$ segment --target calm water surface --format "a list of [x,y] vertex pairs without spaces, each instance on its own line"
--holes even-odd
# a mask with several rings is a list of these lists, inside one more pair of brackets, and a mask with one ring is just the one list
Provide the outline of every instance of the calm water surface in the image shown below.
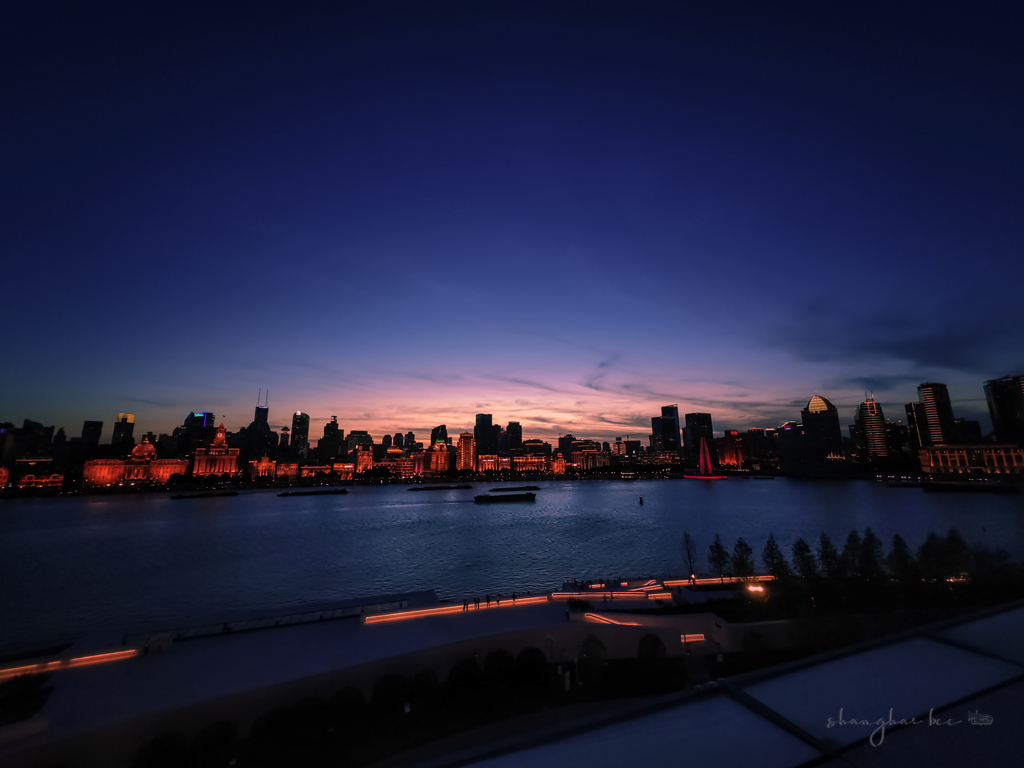
[[354,486],[346,496],[279,498],[275,492],[248,492],[236,497],[173,501],[164,496],[29,499],[0,501],[0,649],[24,646],[66,636],[179,626],[248,611],[286,612],[305,603],[434,588],[442,599],[553,588],[569,577],[596,578],[684,572],[679,538],[686,529],[697,539],[703,564],[714,533],[720,533],[728,548],[742,535],[758,556],[770,531],[774,533],[787,555],[795,538],[816,539],[824,530],[839,547],[850,530],[871,527],[887,545],[898,532],[916,549],[930,530],[958,529],[969,542],[1003,548],[1024,558],[1024,495],[926,494],[919,489],[892,489],[874,482],[774,481],[603,481],[542,483],[535,504],[475,505],[471,497],[494,486],[478,483],[473,490],[415,493],[402,486]]

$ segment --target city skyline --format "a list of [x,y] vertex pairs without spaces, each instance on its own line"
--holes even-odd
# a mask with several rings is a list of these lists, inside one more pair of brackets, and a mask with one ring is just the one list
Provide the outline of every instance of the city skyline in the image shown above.
[[3,355],[18,371],[0,380],[4,416],[66,426],[130,410],[155,431],[172,428],[187,410],[207,408],[235,425],[249,423],[249,391],[269,387],[280,425],[295,409],[310,414],[315,435],[332,414],[372,433],[468,426],[460,416],[491,411],[539,436],[642,434],[664,403],[711,414],[723,429],[782,423],[817,391],[842,408],[844,423],[867,389],[894,419],[918,382],[945,381],[957,413],[989,425],[979,382],[1019,372],[1019,303],[1024,115],[1017,97],[1024,85],[1014,11],[886,8],[884,24],[857,9],[722,3],[713,7],[653,2],[642,9],[603,4],[419,4],[298,6],[290,11],[212,9],[200,20],[139,8],[127,13],[73,7],[49,16],[27,6],[11,13],[5,53],[4,244],[10,291],[3,304]]
[[[646,430],[640,423],[633,432],[617,431],[587,432],[578,428],[551,432],[552,425],[527,422],[525,433],[520,422],[510,416],[491,413],[451,414],[447,421],[433,420],[430,426],[413,427],[400,425],[379,429],[363,429],[366,423],[338,414],[317,418],[301,410],[283,412],[286,418],[276,420],[270,416],[267,394],[261,391],[253,416],[228,423],[228,415],[205,409],[188,409],[187,414],[203,414],[215,424],[225,423],[229,432],[239,431],[252,421],[265,423],[271,431],[281,431],[295,440],[297,420],[305,423],[306,444],[315,445],[329,431],[341,428],[346,435],[356,431],[370,434],[376,442],[390,446],[393,435],[416,434],[422,444],[429,448],[439,431],[450,437],[453,445],[462,431],[474,435],[474,419],[479,429],[481,416],[486,416],[489,423],[483,428],[490,430],[491,424],[504,430],[506,424],[516,424],[520,438],[551,440],[571,433],[577,438],[596,438],[607,441],[617,438],[640,440],[653,450],[664,450],[649,439],[661,429],[660,422],[666,413],[673,414],[681,442],[686,436],[679,418],[680,404],[653,407],[651,414],[640,414],[637,420],[647,422]],[[888,411],[883,422],[904,424],[914,427],[904,410],[913,405],[924,406],[934,388],[945,390],[945,384],[923,383],[906,399],[883,404],[866,391],[855,405],[844,405],[836,411],[841,430],[849,436],[853,434],[855,421],[860,420],[865,404]],[[792,400],[784,414],[777,422],[752,423],[740,426],[723,423],[714,413],[710,413],[714,426],[713,435],[723,435],[730,431],[780,427],[789,422],[808,423],[807,403],[821,400],[823,394],[815,392],[812,398]],[[131,427],[139,417],[133,413],[117,412],[117,419],[112,423],[99,419],[83,421],[88,425],[102,425],[102,430],[93,436],[94,441],[115,443],[119,440],[116,430],[127,420]],[[994,431],[987,403],[984,414],[956,407],[957,421],[976,421],[983,435]],[[169,433],[181,424],[180,418],[169,426],[146,424],[144,433]],[[69,439],[78,435],[76,427],[53,423],[52,429],[64,431]],[[1002,381],[1020,378],[1008,375],[983,382],[982,392]],[[948,431],[954,428],[952,412],[945,417]],[[930,435],[929,441],[956,442],[952,437],[940,439]],[[698,412],[683,408],[689,416],[701,416],[710,412]],[[456,426],[447,431],[449,423],[460,424],[459,418],[466,423],[466,427]],[[0,414],[0,424],[6,419]],[[20,422],[19,417],[9,423]]]

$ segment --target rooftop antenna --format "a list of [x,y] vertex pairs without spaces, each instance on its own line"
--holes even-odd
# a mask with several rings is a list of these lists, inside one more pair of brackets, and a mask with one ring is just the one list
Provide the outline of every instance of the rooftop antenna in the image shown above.
[[266,406],[268,407],[269,393],[269,387],[266,394],[265,405]]
[[260,402],[260,401],[262,398],[262,389],[260,388],[258,395],[257,406],[259,406]]

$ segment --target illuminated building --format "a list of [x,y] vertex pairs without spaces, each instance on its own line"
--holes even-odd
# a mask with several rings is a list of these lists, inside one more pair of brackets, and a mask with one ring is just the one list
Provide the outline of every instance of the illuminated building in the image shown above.
[[356,451],[355,470],[357,474],[365,472],[373,469],[374,465],[372,450],[372,446],[359,445]]
[[636,459],[637,463],[647,466],[666,466],[679,465],[681,461],[680,453],[673,451],[648,451],[638,455]]
[[571,457],[573,445],[575,438],[571,433],[558,437],[558,451],[564,460],[569,461]]
[[718,452],[720,466],[736,467],[740,467],[744,464],[746,451],[744,441],[737,430],[726,430],[722,439],[717,443],[719,447]]
[[487,455],[478,455],[477,459],[478,471],[482,473],[489,471],[497,471],[500,469],[499,460],[499,456],[495,454],[489,454]]
[[382,437],[381,444],[385,449],[391,448],[393,444],[392,437],[390,434],[386,434]]
[[463,432],[459,438],[457,448],[457,458],[456,467],[458,471],[469,471],[471,472],[476,470],[476,453],[475,440],[473,434],[469,432]]
[[417,446],[414,433],[410,431],[404,436],[404,449],[408,451],[411,450],[415,450]]
[[449,455],[447,443],[437,442],[432,445],[428,452],[429,456],[428,471],[432,473],[443,473],[448,471],[449,463]]
[[103,426],[103,422],[99,421],[84,421],[81,437],[86,448],[90,450],[95,450],[99,445],[102,433]]
[[610,455],[603,452],[595,451],[577,451],[572,454],[573,463],[577,465],[580,469],[589,470],[610,466],[611,461]]
[[0,467],[0,489],[5,488],[8,482],[9,478],[9,470],[4,467]]
[[431,433],[430,444],[431,449],[436,443],[442,443],[447,444],[448,439],[446,425],[440,425],[432,429]]
[[297,479],[299,474],[299,467],[298,463],[292,462],[277,462],[275,470],[275,479],[279,480],[283,480],[291,482]]
[[875,402],[873,398],[868,398],[859,407],[855,417],[857,439],[861,459],[865,461],[888,458],[889,453],[886,435],[886,428],[885,419],[881,405]]
[[321,465],[319,466],[304,466],[300,468],[300,476],[303,478],[311,478],[320,473],[325,474],[330,474],[332,471],[332,465]]
[[134,414],[128,413],[118,413],[114,426],[110,444],[113,446],[119,445],[123,442],[133,442],[133,433],[135,418]]
[[984,386],[988,407],[997,441],[1001,443],[1024,446],[1024,376],[1017,375],[986,381]]
[[564,475],[566,472],[566,462],[560,455],[550,461],[550,469],[553,474],[560,475]]
[[517,455],[513,457],[513,466],[516,471],[521,472],[544,472],[549,471],[550,459],[542,455],[531,455]]
[[928,437],[923,408],[920,402],[913,402],[905,405],[905,410],[907,417],[907,425],[909,434],[915,449],[919,449],[928,445]]
[[187,472],[188,461],[184,459],[158,459],[155,447],[150,442],[148,436],[144,436],[142,442],[132,450],[131,455],[125,463],[124,481],[132,484],[139,483],[167,484],[170,477],[175,474],[183,474]]
[[924,418],[924,429],[921,430],[927,441],[924,445],[939,445],[953,442],[955,429],[953,413],[946,384],[937,383],[922,383],[918,388],[918,398]]
[[339,480],[349,480],[353,479],[355,469],[355,465],[351,463],[334,463],[332,466],[332,472],[337,475]]
[[19,482],[18,487],[22,489],[29,488],[60,488],[63,483],[63,476],[59,474],[53,474],[46,476],[41,475],[39,476],[29,474],[23,476]]
[[213,475],[236,475],[240,473],[239,458],[239,449],[228,447],[226,441],[226,430],[222,423],[216,430],[213,442],[209,447],[196,449],[194,457],[192,475],[199,477]]
[[251,480],[274,480],[276,473],[276,463],[265,456],[257,461],[249,461],[249,476]]
[[118,459],[100,459],[86,462],[83,469],[83,486],[87,488],[112,486],[119,483],[124,479],[125,471],[125,462]]
[[1024,474],[1024,449],[1011,445],[944,445],[940,446],[926,446],[919,451],[921,469],[924,474],[946,474],[969,475],[1009,474],[1018,475]]
[[308,437],[309,433],[310,419],[309,415],[298,411],[292,416],[291,437],[291,452],[296,455],[304,457],[308,454],[309,446],[309,442]]

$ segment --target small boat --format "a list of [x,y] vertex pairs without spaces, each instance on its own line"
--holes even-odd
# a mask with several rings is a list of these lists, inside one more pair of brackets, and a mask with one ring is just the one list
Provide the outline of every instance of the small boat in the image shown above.
[[347,489],[341,488],[337,488],[335,489],[316,490],[304,491],[290,491],[277,494],[280,497],[307,496],[341,495],[348,493]]
[[224,492],[207,492],[195,494],[181,494],[169,496],[173,500],[192,499],[204,498],[223,497],[230,497],[240,495],[235,491],[226,491]]
[[505,493],[509,492],[530,491],[540,490],[540,486],[529,485],[530,486],[525,486],[501,488],[494,488],[490,489],[490,493],[499,492]]
[[411,491],[430,491],[453,490],[472,489],[474,486],[467,484],[460,485],[429,485],[412,487],[407,490]]
[[532,493],[505,493],[498,495],[478,495],[473,498],[476,503],[520,502],[534,502],[536,498],[536,494]]

